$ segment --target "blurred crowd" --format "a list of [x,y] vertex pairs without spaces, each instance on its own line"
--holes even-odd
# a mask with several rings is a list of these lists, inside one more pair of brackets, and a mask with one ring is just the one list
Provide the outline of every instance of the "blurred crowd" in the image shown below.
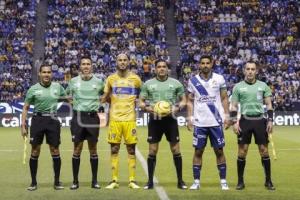
[[[296,20],[300,13],[300,6],[298,0],[281,0],[271,1],[245,0],[241,1],[235,0],[176,0],[172,1],[156,0],[122,0],[118,1],[106,0],[93,0],[89,1],[77,0],[48,0],[47,21],[47,27],[45,33],[45,61],[51,65],[54,73],[54,80],[66,86],[69,80],[78,74],[78,70],[80,55],[89,54],[93,62],[94,72],[98,78],[104,79],[111,73],[115,71],[116,63],[115,58],[118,53],[127,53],[130,58],[130,69],[142,77],[144,82],[153,76],[154,62],[157,58],[162,58],[170,62],[166,39],[166,22],[164,10],[174,4],[177,36],[180,52],[180,60],[176,66],[177,78],[186,83],[189,77],[197,73],[197,67],[201,55],[208,54],[212,55],[214,59],[214,71],[223,75],[227,81],[229,96],[235,83],[243,79],[242,69],[246,60],[253,60],[260,64],[258,78],[268,83],[272,89],[274,106],[279,110],[292,110],[295,102],[299,102],[300,96],[300,39],[299,24]],[[36,22],[36,9],[39,0],[25,1],[0,0],[0,101],[10,102],[22,100],[26,91],[31,83],[33,64],[33,54],[34,34]]]
[[26,91],[29,87],[31,83],[33,60],[33,53],[34,33],[36,21],[36,14],[37,0],[28,1],[0,0],[0,102],[2,101],[7,102],[18,101],[22,99]]
[[274,1],[268,0],[260,1],[256,0],[238,1],[221,1],[177,0],[175,7],[176,26],[181,55],[177,68],[177,76],[182,77],[185,83],[189,77],[197,73],[199,58],[204,54],[211,54],[215,61],[214,68],[215,72],[222,74],[227,81],[230,96],[234,84],[240,81],[243,77],[242,67],[246,61],[253,60],[257,62],[260,68],[258,78],[268,83],[273,91],[273,97],[274,107],[278,110],[292,110],[293,103],[299,101],[300,97],[300,52],[299,25],[297,26],[296,20],[300,13],[300,9],[299,2],[295,0],[280,0]]
[[159,0],[147,0],[143,1],[131,0],[112,1],[106,0],[101,1],[97,0],[86,1],[80,0],[50,0],[48,4],[48,18],[46,36],[46,61],[52,65],[55,79],[65,85],[71,77],[78,73],[78,64],[80,55],[88,53],[91,57],[94,65],[94,72],[100,78],[104,79],[111,73],[115,71],[116,62],[115,61],[116,55],[122,52],[128,54],[130,58],[130,65],[131,69],[140,75],[144,81],[150,78],[152,75],[154,60],[160,57],[167,59],[168,55],[166,43],[164,8]]

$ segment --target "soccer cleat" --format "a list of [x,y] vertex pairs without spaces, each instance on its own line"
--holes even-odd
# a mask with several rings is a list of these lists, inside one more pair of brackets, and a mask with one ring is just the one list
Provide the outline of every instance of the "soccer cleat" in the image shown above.
[[141,187],[137,185],[136,181],[130,181],[128,187],[132,189],[138,189]]
[[36,184],[32,184],[26,189],[29,191],[33,191],[37,190],[37,185]]
[[106,189],[115,189],[119,188],[119,183],[114,180],[110,182],[106,187]]
[[154,186],[153,182],[148,182],[144,187],[145,190],[149,190],[154,188]]
[[91,188],[96,189],[101,189],[101,187],[98,183],[97,181],[93,182],[92,181]]
[[236,187],[236,190],[243,190],[245,187],[245,185],[243,181],[239,181]]
[[71,184],[70,190],[77,190],[79,187],[79,183],[77,182],[73,182],[72,186]]
[[220,183],[221,185],[221,190],[229,190],[229,187],[226,180],[224,179],[222,179]]
[[265,185],[266,189],[271,190],[275,190],[276,189],[273,185],[272,181],[268,181],[264,183],[266,184]]
[[61,182],[56,183],[54,185],[54,189],[57,190],[62,190],[65,188],[63,187]]
[[185,183],[184,181],[179,181],[177,185],[177,188],[182,189],[183,189],[183,190],[188,188]]
[[195,180],[193,184],[191,185],[189,189],[192,190],[199,190],[200,188],[200,184],[199,180]]

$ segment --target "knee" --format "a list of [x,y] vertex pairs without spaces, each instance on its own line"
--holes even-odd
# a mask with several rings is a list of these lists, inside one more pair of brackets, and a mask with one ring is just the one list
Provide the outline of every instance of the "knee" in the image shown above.
[[40,150],[38,149],[32,149],[31,154],[33,156],[38,157],[40,154]]
[[157,154],[158,150],[157,148],[149,148],[149,155],[151,155],[155,156]]
[[174,146],[176,147],[173,147],[172,146],[171,151],[173,155],[180,154],[180,150],[179,146]]
[[247,150],[243,149],[239,149],[238,153],[238,157],[243,158],[245,158],[247,155]]
[[120,147],[116,145],[115,145],[111,147],[111,154],[118,154],[119,152]]
[[128,153],[128,154],[133,155],[135,155],[135,148],[134,147],[132,148],[133,147],[127,149]]
[[221,149],[215,149],[215,153],[217,158],[223,157],[224,155],[223,148],[219,148]]
[[204,150],[200,149],[196,149],[194,153],[194,156],[197,158],[201,158]]
[[265,157],[269,156],[268,149],[269,148],[260,148],[259,150],[261,157]]
[[50,151],[51,151],[51,155],[59,155],[60,153],[59,148],[51,148]]

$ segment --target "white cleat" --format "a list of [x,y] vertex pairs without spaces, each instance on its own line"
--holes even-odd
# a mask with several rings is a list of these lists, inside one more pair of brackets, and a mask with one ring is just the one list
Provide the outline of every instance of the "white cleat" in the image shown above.
[[221,190],[229,190],[229,187],[226,180],[224,179],[222,179],[220,184],[221,186]]
[[189,189],[192,190],[199,190],[200,188],[200,181],[199,180],[195,180],[193,184],[191,185]]

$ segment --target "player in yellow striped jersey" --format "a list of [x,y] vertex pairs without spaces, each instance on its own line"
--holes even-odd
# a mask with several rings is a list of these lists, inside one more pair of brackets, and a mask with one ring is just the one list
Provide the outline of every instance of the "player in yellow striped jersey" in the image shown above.
[[136,100],[138,97],[142,83],[141,79],[135,74],[129,71],[129,57],[125,54],[119,54],[117,57],[117,72],[109,76],[106,81],[104,90],[104,94],[102,98],[102,103],[106,102],[110,102],[109,122],[108,141],[111,146],[111,155],[112,177],[112,181],[108,184],[107,189],[114,189],[119,187],[118,181],[119,161],[119,153],[120,145],[123,136],[124,138],[128,154],[129,180],[129,188],[135,189],[140,188],[135,181],[135,172],[136,164],[135,147],[137,142],[136,123],[135,108]]

